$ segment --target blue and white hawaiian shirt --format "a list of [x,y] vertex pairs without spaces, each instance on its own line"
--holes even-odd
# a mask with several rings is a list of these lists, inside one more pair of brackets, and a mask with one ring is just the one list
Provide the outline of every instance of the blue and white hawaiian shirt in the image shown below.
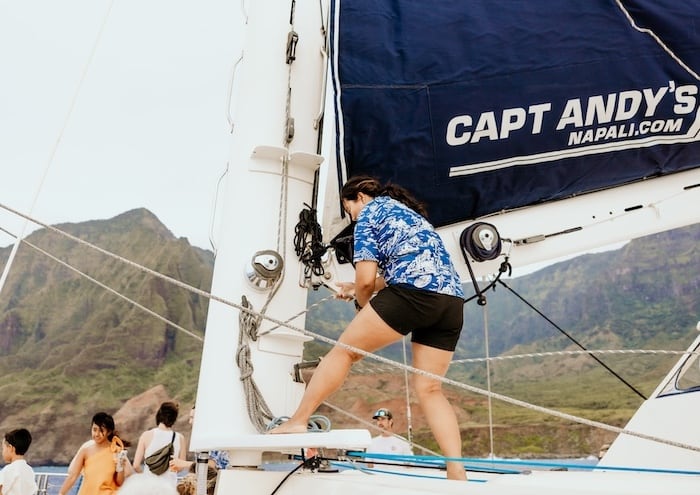
[[217,469],[226,469],[229,463],[229,459],[228,452],[226,451],[213,450],[209,452],[209,457],[215,462]]
[[387,196],[378,196],[371,201],[360,211],[354,231],[354,262],[365,261],[376,261],[387,284],[407,284],[420,289],[460,297],[464,297],[460,279],[453,265],[441,238],[427,220],[402,203]]

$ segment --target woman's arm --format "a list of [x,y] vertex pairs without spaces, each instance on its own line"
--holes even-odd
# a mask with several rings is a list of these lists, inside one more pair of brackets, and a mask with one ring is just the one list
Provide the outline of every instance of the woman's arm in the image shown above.
[[59,495],[65,495],[73,486],[81,472],[84,464],[85,456],[85,451],[83,447],[81,447],[72,460],[68,469],[68,475],[61,487],[59,491]]
[[[350,302],[355,301],[357,305],[363,306],[367,303],[361,304],[359,303],[356,289],[356,282],[337,282],[335,285],[340,288],[333,297]],[[375,275],[373,285],[366,300],[368,301],[372,295],[386,287],[386,282],[383,277],[376,277]],[[372,266],[366,267],[364,268],[369,272],[360,274],[360,276],[367,285],[371,284],[365,281],[365,276],[368,280],[371,275],[373,270]],[[376,276],[376,263],[372,262],[366,262],[374,265],[374,272]],[[356,270],[356,281],[358,277]]]
[[146,437],[149,432],[145,431],[140,437],[138,442],[136,451],[134,457],[133,464],[133,468],[137,473],[141,473],[143,471],[142,466],[145,455]]
[[187,456],[188,448],[187,442],[183,434],[179,433],[176,434],[180,437],[180,450],[178,456],[178,458],[182,460],[186,460]]
[[378,278],[377,277],[377,262],[373,261],[361,261],[355,264],[355,299],[360,307],[364,307],[367,303],[375,291]]
[[184,459],[176,458],[178,459],[172,459],[169,464],[170,469],[176,471],[180,471],[186,469],[191,469],[195,461],[188,461]]

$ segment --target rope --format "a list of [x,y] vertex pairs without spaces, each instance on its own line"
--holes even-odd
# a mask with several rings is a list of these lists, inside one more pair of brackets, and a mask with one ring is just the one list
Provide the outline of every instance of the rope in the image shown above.
[[298,329],[303,333],[322,341],[327,342],[352,352],[393,366],[400,369],[406,369],[411,372],[470,392],[485,396],[489,396],[507,403],[573,422],[601,429],[619,434],[624,434],[652,441],[685,449],[700,452],[700,446],[691,445],[617,427],[579,417],[540,406],[535,405],[497,393],[489,391],[415,368],[351,346],[342,342],[338,342],[326,337],[304,329]]
[[215,232],[216,228],[216,213],[218,208],[219,200],[219,192],[223,182],[224,178],[228,175],[229,169],[229,164],[227,163],[224,171],[218,179],[214,197],[212,203],[212,213],[210,222],[210,226],[209,241],[213,251],[215,258],[217,253],[216,238]]
[[674,355],[700,355],[699,351],[650,350],[640,349],[630,349],[628,350],[612,349],[606,350],[585,350],[555,351],[541,352],[499,356],[483,358],[468,358],[453,360],[451,364],[477,363],[487,361],[493,361],[543,357],[564,356],[589,355],[594,354],[630,355],[635,354],[651,354]]
[[[75,273],[125,301],[144,311],[148,314],[173,327],[191,337],[202,342],[204,338],[171,321],[148,308],[122,294],[90,276],[67,263],[61,260],[35,245],[25,239],[17,239],[21,242],[25,243],[30,247]],[[0,227],[2,231],[13,237],[17,237],[5,229]]]
[[[376,425],[360,417],[342,409],[339,407],[332,404],[324,400],[323,404],[337,412],[353,420],[366,426],[370,429],[377,431],[382,431]],[[411,446],[431,455],[439,456],[439,454],[433,451],[413,442],[413,441],[398,434],[393,433],[393,436],[409,443]]]
[[304,272],[303,270],[305,284],[314,277],[323,277],[325,270],[323,263],[323,258],[329,248],[322,241],[323,237],[321,227],[317,220],[317,210],[304,203],[305,208],[300,211],[299,216],[299,221],[295,228],[294,244],[295,252],[297,256],[304,266]]
[[[565,331],[555,323],[537,308],[521,296],[503,281],[499,279],[498,282],[529,307],[558,330],[558,331],[564,335],[576,345],[583,350],[587,349],[580,343],[572,336]],[[640,397],[645,401],[647,397],[615,371],[601,360],[595,356],[591,355],[593,359]]]
[[428,456],[416,455],[412,456],[392,454],[369,453],[357,451],[351,451],[348,456],[360,458],[374,458],[400,462],[404,464],[393,464],[408,467],[414,466],[423,468],[443,465],[448,461],[460,462],[466,464],[465,468],[470,471],[495,473],[496,474],[527,474],[529,470],[518,471],[512,470],[494,471],[490,470],[486,471],[477,467],[472,466],[468,464],[500,466],[506,466],[511,465],[525,468],[550,469],[556,469],[563,468],[579,470],[596,471],[603,470],[607,471],[630,472],[661,473],[667,474],[700,476],[700,471],[694,470],[683,470],[612,466],[605,466],[598,464],[587,464],[521,460],[460,457]]
[[[287,202],[288,186],[288,173],[289,163],[288,154],[285,155],[282,160],[282,171],[280,179],[280,196],[277,239],[277,249],[282,258],[286,259],[286,231]],[[283,273],[282,277],[284,277],[284,270]]]
[[486,371],[487,389],[489,393],[488,400],[489,435],[490,443],[490,456],[494,457],[494,444],[493,421],[493,412],[491,394],[491,373],[489,356],[490,356],[489,344],[490,340],[488,330],[488,313],[487,306],[483,304],[482,308],[484,323],[485,355],[487,359],[486,364]]
[[[322,415],[311,415],[307,423],[307,432],[327,432],[331,430],[331,423],[330,419]],[[266,426],[266,431],[271,430],[289,420],[290,416],[280,416],[278,417],[274,417]]]
[[[407,426],[407,430],[408,440],[412,445],[412,413],[410,405],[410,393],[408,376],[408,372],[404,369],[404,378],[405,396],[406,406]],[[406,343],[408,339],[408,336],[404,336],[402,340],[403,360],[404,364],[407,364],[407,347]]]
[[248,342],[257,340],[257,329],[262,319],[262,314],[256,314],[252,312],[252,306],[244,295],[240,305],[250,311],[240,311],[239,318],[239,332],[238,347],[236,355],[236,360],[240,373],[240,377],[245,393],[247,410],[250,421],[259,433],[266,431],[268,423],[275,418],[253,378],[254,369],[251,359],[250,349]]
[[[73,95],[67,112],[57,137],[51,149],[49,156],[33,198],[30,208],[30,214],[34,211],[37,201],[50,168],[53,162],[57,151],[74,110],[76,103],[89,69],[93,61],[99,44],[115,1],[111,0],[109,3],[91,50]],[[17,236],[11,252],[0,277],[0,291],[1,293],[5,283],[19,247],[17,240],[24,238],[27,227],[27,222],[24,222],[19,236]]]
[[430,373],[374,354],[299,327],[288,324],[280,320],[261,313],[256,313],[251,309],[235,303],[182,282],[124,258],[28,216],[0,203],[0,207],[6,210],[28,219],[34,223],[102,253],[163,280],[202,296],[240,310],[242,312],[247,313],[299,332],[331,345],[335,345],[357,354],[392,366],[396,368],[409,371],[473,393],[485,396],[489,395],[504,402],[570,421],[598,428],[620,434],[624,434],[693,451],[700,451],[700,447],[673,441],[589,420],[543,407],[535,405],[453,380],[448,378]]
[[[231,301],[168,276],[123,257],[59,229],[55,227],[35,219],[0,202],[0,208],[27,219],[39,226],[72,240],[77,243],[101,253],[126,265],[136,269],[196,294],[221,303],[239,310],[254,313],[255,312]],[[276,320],[270,320],[284,326],[287,326]],[[263,318],[271,319],[268,316]]]
[[700,76],[686,64],[651,30],[647,28],[642,28],[636,24],[632,17],[625,7],[622,4],[621,0],[615,0],[617,5],[618,6],[634,29],[642,33],[647,34],[652,37],[659,46],[670,55],[671,58],[675,61],[685,70],[697,80],[700,80]]

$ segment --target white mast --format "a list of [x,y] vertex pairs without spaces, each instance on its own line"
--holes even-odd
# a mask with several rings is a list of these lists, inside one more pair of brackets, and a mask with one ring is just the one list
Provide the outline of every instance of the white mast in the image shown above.
[[[325,61],[321,50],[324,45],[323,19],[319,3],[272,0],[258,0],[248,3],[242,64],[237,76],[229,175],[222,224],[222,237],[219,242],[211,293],[238,304],[244,295],[258,312],[265,306],[270,290],[254,289],[243,273],[256,252],[271,250],[278,253],[284,262],[281,283],[265,314],[282,321],[306,308],[306,290],[299,287],[299,269],[297,265],[292,242],[299,212],[311,200],[314,174],[322,159],[316,153],[318,134],[313,122],[318,116]],[[212,300],[209,307],[192,438],[192,450],[226,449],[231,451],[233,464],[259,464],[260,453],[246,450],[247,436],[259,433],[249,419],[236,358],[239,333],[239,310]],[[251,360],[255,368],[254,379],[274,415],[290,415],[296,407],[304,386],[289,379],[280,384],[280,377],[289,377],[294,364],[300,362],[305,335],[280,327],[250,344]],[[263,319],[259,333],[275,325]],[[292,324],[303,327],[305,318],[301,315]],[[275,263],[276,257],[265,258]]]
[[[239,305],[244,295],[258,312],[266,307],[266,315],[281,321],[301,312],[306,306],[306,289],[299,286],[299,268],[293,248],[294,227],[304,203],[311,202],[314,174],[322,159],[317,154],[318,130],[316,124],[321,103],[325,59],[323,55],[325,7],[322,2],[303,0],[257,0],[248,3],[243,62],[237,74],[234,122],[225,204],[211,293]],[[218,494],[241,493],[332,493],[350,495],[381,493],[408,495],[441,494],[473,492],[492,495],[557,494],[565,492],[575,494],[617,495],[634,480],[636,493],[655,494],[664,492],[689,495],[697,492],[697,478],[675,478],[671,487],[668,478],[644,474],[547,472],[522,476],[484,475],[486,483],[469,483],[443,479],[397,477],[387,474],[368,475],[350,471],[338,473],[303,473],[299,476],[242,467],[260,466],[263,451],[336,446],[355,450],[368,445],[369,432],[355,429],[365,435],[303,434],[261,435],[250,418],[236,358],[240,330],[238,309],[214,300],[210,301],[191,445],[194,451],[229,450],[232,465],[239,469],[220,470],[216,490]],[[290,379],[294,364],[300,361],[305,335],[281,327],[249,344],[254,379],[273,415],[290,415],[295,409],[305,386]],[[278,288],[262,290],[272,282],[256,275],[245,277],[246,266],[260,252],[261,270],[283,274]],[[270,329],[277,324],[263,320],[258,334]],[[304,316],[293,320],[295,326],[304,327]],[[284,137],[291,134],[291,116],[294,120],[292,140]],[[287,64],[290,53],[296,60]],[[252,288],[251,281],[258,283],[258,289]]]

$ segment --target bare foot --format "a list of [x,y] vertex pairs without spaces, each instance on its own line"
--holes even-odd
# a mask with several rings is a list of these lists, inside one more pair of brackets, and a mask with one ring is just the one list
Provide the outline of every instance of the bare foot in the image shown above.
[[462,464],[457,462],[446,462],[446,473],[448,479],[467,481],[466,473]]
[[290,420],[283,423],[271,430],[266,433],[271,434],[280,434],[303,433],[307,432],[307,423],[295,423]]

